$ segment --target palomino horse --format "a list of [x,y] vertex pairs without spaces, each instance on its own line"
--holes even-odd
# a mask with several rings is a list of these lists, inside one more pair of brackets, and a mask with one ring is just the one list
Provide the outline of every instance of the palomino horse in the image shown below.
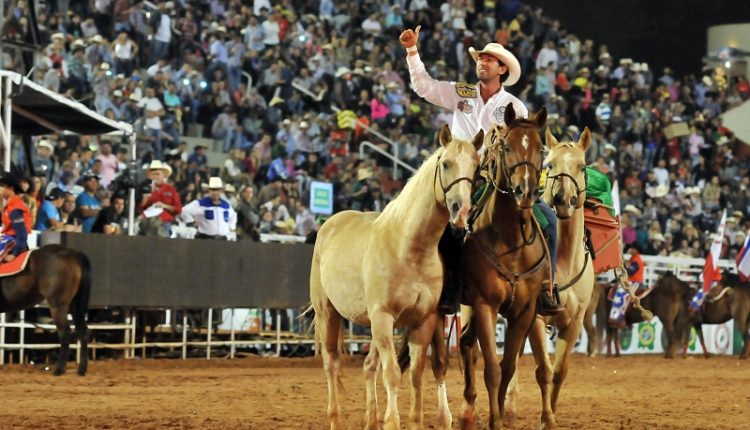
[[16,275],[0,278],[0,312],[11,312],[27,309],[45,300],[58,332],[61,348],[53,375],[60,375],[64,372],[69,356],[70,330],[67,317],[68,313],[72,315],[80,345],[80,361],[77,374],[84,376],[87,370],[87,325],[86,321],[90,292],[90,264],[88,259],[83,253],[58,245],[46,245],[32,252],[26,267]]
[[[322,351],[329,392],[327,413],[332,429],[343,429],[339,404],[340,388],[340,371],[339,356],[343,317],[357,324],[371,326],[373,342],[364,366],[366,385],[366,429],[379,429],[375,382],[378,365],[382,364],[384,384],[387,394],[384,429],[390,430],[400,429],[397,396],[401,373],[397,361],[393,337],[393,327],[406,327],[410,330],[411,392],[410,428],[423,429],[422,394],[422,375],[425,364],[426,349],[432,338],[438,320],[437,305],[443,287],[443,266],[437,250],[438,241],[449,221],[461,229],[466,225],[471,202],[472,181],[478,166],[477,151],[482,144],[484,135],[481,131],[472,142],[453,138],[447,125],[440,130],[439,140],[442,147],[426,161],[407,184],[399,196],[386,207],[382,214],[347,211],[334,215],[320,228],[315,245],[310,280],[311,300],[315,313],[316,338],[323,344]],[[440,428],[451,428],[451,419],[444,381],[439,379]]]
[[585,128],[577,143],[567,142],[559,143],[548,129],[546,133],[546,142],[549,152],[544,162],[548,169],[547,181],[542,198],[555,209],[558,219],[558,254],[556,279],[564,308],[563,312],[553,317],[538,318],[530,335],[531,345],[538,363],[549,366],[549,362],[545,332],[545,323],[555,325],[559,330],[556,344],[551,401],[552,411],[556,411],[557,403],[562,385],[567,375],[569,362],[568,358],[578,338],[583,324],[583,320],[591,298],[595,280],[595,276],[590,254],[585,244],[584,216],[583,205],[586,199],[586,187],[587,183],[585,153],[591,142],[591,135],[589,129]]
[[[658,317],[662,324],[667,337],[667,345],[665,349],[665,358],[674,358],[682,342],[682,329],[687,318],[688,304],[692,296],[692,291],[686,282],[681,280],[671,273],[665,273],[657,281],[652,290],[639,300],[642,307],[651,311]],[[607,356],[611,356],[611,345],[614,344],[616,357],[620,355],[620,347],[619,328],[608,326],[606,342]],[[625,315],[625,323],[629,325],[644,321],[643,313],[631,304]],[[607,316],[611,307],[611,301],[606,300]]]
[[[546,245],[532,212],[539,182],[542,144],[539,131],[546,121],[546,109],[542,109],[530,119],[517,118],[510,103],[504,113],[504,126],[495,126],[487,134],[485,141],[487,148],[488,180],[491,191],[476,219],[474,230],[465,243],[462,268],[465,286],[461,303],[472,308],[462,308],[462,319],[465,323],[460,342],[460,348],[465,371],[464,409],[462,417],[462,428],[473,428],[476,424],[475,404],[476,396],[475,379],[476,341],[479,340],[485,365],[484,377],[489,399],[489,428],[494,429],[500,425],[507,389],[514,374],[520,349],[535,319],[538,298],[544,282],[548,278]],[[507,324],[503,357],[499,368],[497,364],[495,334],[498,312],[506,318]],[[552,375],[538,375],[547,382],[539,386],[548,386]],[[547,399],[546,411],[552,412]],[[549,399],[548,393],[542,397]]]
[[721,324],[733,319],[737,328],[742,335],[744,344],[740,357],[742,359],[747,359],[750,354],[750,334],[747,329],[750,324],[750,283],[741,281],[736,273],[724,273],[720,285],[724,287],[717,295],[709,295],[705,300],[700,313],[688,313],[691,326],[695,328],[705,357],[709,357],[702,330],[702,324]]

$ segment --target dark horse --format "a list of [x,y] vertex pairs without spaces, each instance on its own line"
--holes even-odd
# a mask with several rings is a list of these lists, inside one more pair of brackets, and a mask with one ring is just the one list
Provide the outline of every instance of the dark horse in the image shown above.
[[[740,358],[747,359],[750,354],[750,334],[747,329],[750,322],[750,283],[741,281],[737,274],[727,272],[723,273],[723,279],[719,285],[724,288],[715,288],[716,294],[709,294],[706,298],[700,313],[689,313],[689,324],[696,329],[705,357],[709,358],[702,331],[702,324],[721,324],[733,319],[737,328],[741,334],[744,343]],[[689,335],[689,326],[686,331]]]
[[90,292],[90,261],[83,253],[58,245],[47,245],[33,251],[25,269],[18,274],[0,278],[0,312],[13,312],[27,309],[45,300],[57,329],[61,347],[53,375],[60,375],[64,372],[69,357],[70,329],[67,318],[68,312],[72,315],[81,349],[78,374],[82,376],[86,374],[88,353],[87,348],[87,325],[86,321]]
[[[641,299],[641,305],[659,317],[667,337],[667,344],[665,348],[665,358],[674,358],[682,342],[684,323],[687,317],[688,305],[693,293],[688,284],[671,273],[665,273],[657,281],[652,291]],[[607,356],[611,356],[611,346],[614,342],[616,356],[620,356],[620,345],[619,328],[608,326],[606,343],[607,351]],[[640,311],[631,304],[626,312],[625,323],[629,326],[634,323],[643,322],[644,319]],[[606,302],[608,316],[611,308],[611,301]]]
[[[462,264],[465,286],[462,299],[462,321],[464,325],[460,341],[460,349],[465,371],[464,408],[461,419],[461,427],[466,430],[476,426],[475,402],[477,394],[475,383],[475,361],[478,354],[477,339],[480,344],[485,366],[484,378],[489,400],[489,429],[501,427],[503,417],[512,422],[513,410],[504,411],[506,404],[506,394],[516,369],[517,360],[523,344],[533,325],[537,312],[537,300],[544,283],[549,281],[550,274],[545,241],[531,211],[536,200],[542,161],[542,142],[539,131],[545,124],[547,115],[544,106],[537,114],[525,119],[516,117],[512,104],[508,104],[504,113],[504,126],[494,126],[487,134],[484,141],[487,148],[489,193],[477,216],[473,233],[466,239]],[[543,405],[542,424],[546,429],[555,425],[551,407],[550,392],[552,372],[548,367],[538,366],[537,381],[541,387]],[[506,318],[507,324],[503,357],[499,367],[497,363],[495,329],[499,313]],[[537,364],[546,357],[535,354]]]

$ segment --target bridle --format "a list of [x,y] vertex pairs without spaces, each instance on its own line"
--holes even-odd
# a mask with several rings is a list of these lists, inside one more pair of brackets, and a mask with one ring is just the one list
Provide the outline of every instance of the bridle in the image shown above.
[[[433,183],[433,190],[434,192],[435,185],[439,184],[441,189],[443,193],[443,202],[447,209],[448,207],[447,196],[448,192],[452,189],[452,187],[463,181],[467,181],[471,185],[473,185],[473,180],[467,176],[463,176],[455,179],[446,186],[443,184],[442,173],[442,166],[441,159],[443,155],[442,152],[437,160],[436,165]],[[439,200],[436,195],[435,194],[436,200]]]
[[[562,183],[562,179],[565,178],[569,179],[573,184],[576,190],[576,195],[578,198],[578,203],[575,207],[576,210],[582,208],[584,203],[585,199],[581,199],[581,194],[585,193],[588,181],[588,175],[585,166],[583,170],[584,176],[584,186],[582,189],[579,185],[575,177],[567,173],[563,172],[559,173],[555,175],[547,175],[547,183],[551,179],[551,184],[549,184],[551,194],[554,193],[554,185],[558,180]],[[564,216],[557,215],[558,219],[565,220],[570,219],[572,215]],[[545,187],[547,186],[545,183]]]
[[[510,132],[511,128],[509,128],[504,136],[498,136],[498,132],[494,128],[491,144],[487,146],[489,156],[488,173],[488,180],[495,190],[504,194],[512,194],[511,177],[517,168],[524,166],[533,170],[538,184],[541,174],[541,164],[538,166],[534,164],[528,159],[523,160],[510,166],[507,165],[506,154],[511,151],[511,147],[507,141],[507,137]],[[498,166],[496,160],[496,154],[499,154],[500,161],[499,166],[501,175],[500,179],[503,186],[498,184],[497,175]],[[522,210],[531,210],[533,206],[518,206]]]

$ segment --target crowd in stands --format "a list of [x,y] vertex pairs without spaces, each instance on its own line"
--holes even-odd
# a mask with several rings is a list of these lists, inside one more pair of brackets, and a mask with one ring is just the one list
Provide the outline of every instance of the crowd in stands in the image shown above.
[[[587,155],[589,163],[619,182],[624,244],[638,243],[645,254],[704,257],[724,208],[730,212],[724,256],[729,257],[742,246],[748,225],[750,184],[746,147],[723,125],[720,115],[750,98],[750,86],[743,77],[728,77],[720,67],[678,77],[668,66],[658,71],[636,58],[615,58],[605,45],[578,38],[558,21],[516,0],[489,2],[462,0],[270,1],[190,0],[147,3],[127,0],[50,2],[38,15],[41,45],[33,80],[48,88],[79,100],[107,117],[136,125],[139,180],[154,159],[170,167],[169,181],[175,187],[183,204],[204,195],[209,175],[219,174],[227,185],[226,196],[239,211],[239,238],[251,238],[267,232],[306,235],[316,227],[308,206],[310,181],[317,180],[334,183],[336,209],[379,210],[396,194],[408,171],[397,182],[389,179],[390,160],[372,155],[364,161],[357,157],[361,142],[370,141],[391,153],[391,146],[376,136],[373,130],[397,143],[401,159],[416,168],[434,148],[434,134],[452,115],[418,98],[410,88],[405,53],[397,41],[401,30],[421,25],[420,54],[431,76],[445,80],[475,82],[474,65],[467,48],[497,41],[515,53],[522,66],[522,81],[507,89],[518,96],[532,112],[544,105],[550,113],[548,125],[558,138],[576,138],[584,126],[594,131],[594,141]],[[91,137],[47,136],[38,142],[32,161],[40,177],[26,180],[31,185],[29,197],[40,203],[51,186],[76,194],[88,172],[100,176],[95,193],[104,208],[111,205],[111,196],[123,190],[129,167],[126,142]],[[182,136],[198,136],[217,140],[228,158],[218,173],[208,168],[205,146],[187,148]],[[11,37],[27,39],[27,10],[11,9],[5,31]],[[9,50],[3,57],[6,68],[24,72],[22,56]],[[66,197],[60,209],[65,217],[76,216],[74,197]],[[152,190],[139,186],[138,213]]]

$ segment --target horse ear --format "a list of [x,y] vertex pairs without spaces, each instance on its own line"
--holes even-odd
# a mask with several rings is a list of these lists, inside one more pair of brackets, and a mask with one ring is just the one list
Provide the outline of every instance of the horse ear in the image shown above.
[[541,108],[536,114],[533,121],[537,126],[539,129],[543,128],[546,124],[547,116],[547,111],[545,106],[542,106]]
[[589,147],[591,143],[592,139],[592,137],[590,131],[587,126],[585,127],[580,137],[579,138],[578,144],[583,151],[585,152]]
[[513,103],[509,103],[506,107],[504,113],[504,124],[509,127],[513,122],[516,118],[516,114],[515,109],[513,105]]
[[556,146],[559,142],[558,141],[552,133],[549,127],[546,130],[545,138],[546,148],[550,150]]
[[485,134],[484,135],[484,130],[480,128],[479,132],[475,135],[473,142],[474,147],[476,151],[479,151],[482,146],[484,142],[484,138]]
[[452,140],[452,135],[449,127],[447,123],[442,126],[442,127],[440,131],[439,138],[439,142],[441,146],[446,147],[449,145]]

